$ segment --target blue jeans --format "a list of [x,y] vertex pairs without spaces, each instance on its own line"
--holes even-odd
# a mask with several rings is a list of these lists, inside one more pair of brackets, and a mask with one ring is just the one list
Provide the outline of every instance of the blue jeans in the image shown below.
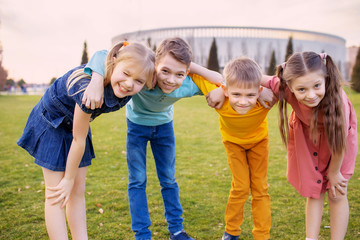
[[179,189],[175,179],[175,141],[173,125],[172,121],[166,124],[155,126],[146,126],[136,124],[127,119],[127,161],[129,173],[129,182],[128,189],[129,203],[131,218],[132,229],[135,233],[135,239],[151,239],[151,231],[148,229],[151,224],[148,208],[146,193],[146,185],[147,181],[146,170],[146,155],[147,143],[149,140],[155,161],[157,174],[160,183],[162,196],[165,209],[165,217],[168,224],[168,229],[171,234],[182,230],[183,226],[182,209],[179,198]]

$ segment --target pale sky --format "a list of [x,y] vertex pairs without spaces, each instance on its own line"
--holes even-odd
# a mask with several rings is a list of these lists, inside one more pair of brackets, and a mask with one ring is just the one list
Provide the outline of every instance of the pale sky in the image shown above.
[[122,33],[157,28],[187,26],[248,26],[286,28],[321,32],[340,36],[346,40],[346,46],[360,45],[360,0],[225,0],[218,1],[208,0],[105,0],[99,1],[79,0],[0,0],[0,40],[3,47],[3,67],[9,71],[9,77],[17,81],[22,78],[28,83],[49,83],[52,77],[59,77],[72,68],[80,64],[84,41],[87,41],[89,58],[97,50],[111,48],[111,38]]

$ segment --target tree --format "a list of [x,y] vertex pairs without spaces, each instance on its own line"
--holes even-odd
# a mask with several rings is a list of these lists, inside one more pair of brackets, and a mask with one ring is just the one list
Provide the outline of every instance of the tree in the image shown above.
[[25,84],[26,86],[26,82],[22,79],[21,79],[17,82],[17,86],[21,87],[22,88]]
[[7,79],[5,85],[6,85],[6,89],[8,89],[8,90],[13,87],[15,87],[15,81],[12,79]]
[[0,64],[0,91],[2,91],[3,90],[5,85],[6,85],[6,82],[8,74],[7,70],[3,68],[2,64],[1,66],[1,61]]
[[87,44],[85,40],[84,42],[84,46],[82,55],[81,64],[81,65],[84,64],[88,63],[88,57],[87,48]]
[[51,78],[50,83],[50,85],[54,83],[57,78],[56,77],[52,77],[54,78]]
[[360,92],[360,48],[359,46],[355,63],[352,71],[351,80],[351,88],[357,92]]
[[207,64],[207,68],[211,70],[219,72],[219,65],[217,53],[217,50],[216,41],[214,37],[210,49],[209,56]]
[[147,44],[150,49],[152,46],[151,39],[149,36],[147,39]]
[[275,52],[273,49],[272,53],[268,69],[267,74],[268,75],[275,75],[276,71],[276,61]]
[[286,49],[285,62],[287,61],[289,57],[293,54],[293,40],[292,36],[290,36],[288,42]]

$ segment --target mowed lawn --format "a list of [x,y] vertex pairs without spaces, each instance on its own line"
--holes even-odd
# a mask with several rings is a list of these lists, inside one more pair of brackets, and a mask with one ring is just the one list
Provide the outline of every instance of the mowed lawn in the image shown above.
[[[217,113],[208,107],[204,97],[194,97],[190,99],[183,99],[175,104],[175,112],[174,123],[177,147],[176,177],[180,188],[180,196],[182,204],[185,230],[196,239],[201,240],[221,239],[224,229],[224,213],[231,182],[231,176],[224,148],[222,144],[219,130]],[[31,109],[41,96],[0,96],[0,234],[0,239],[48,239],[44,221],[44,186],[41,168],[33,163],[33,159],[27,152],[16,145],[16,140],[20,137]],[[117,112],[103,115],[91,123],[96,156],[92,166],[88,167],[86,193],[88,232],[90,239],[119,239],[123,240],[134,239],[131,229],[127,195],[126,130],[125,108]],[[305,239],[305,201],[286,180],[286,152],[279,135],[277,116],[277,105],[270,112],[268,117],[270,142],[270,150],[268,178],[272,217],[271,239]],[[150,147],[148,153],[148,175],[147,190],[149,207],[152,224],[153,240],[169,238],[160,191]],[[350,207],[350,219],[346,239],[360,239],[360,171],[358,162],[354,175],[348,185],[348,195]],[[241,239],[252,239],[251,231],[253,227],[250,198],[245,207]],[[320,239],[330,239],[329,207],[326,200],[320,234]],[[360,112],[360,95],[352,92],[350,97],[355,107],[359,122]]]

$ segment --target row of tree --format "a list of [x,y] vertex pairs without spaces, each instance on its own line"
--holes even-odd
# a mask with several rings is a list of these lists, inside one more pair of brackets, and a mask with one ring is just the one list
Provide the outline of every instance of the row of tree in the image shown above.
[[[2,62],[0,62],[0,90],[7,89],[12,86],[18,86],[22,88],[27,83],[22,79],[16,82],[12,79],[8,79],[8,73],[6,69],[2,66]],[[215,38],[214,37],[211,45],[207,64],[207,68],[219,72],[220,68],[217,53],[217,47]],[[351,88],[355,90],[356,92],[360,92],[360,46],[359,48],[355,64],[353,68],[351,79]],[[267,72],[268,75],[274,75],[276,71],[276,63],[275,52],[273,49],[271,56],[270,61]],[[287,46],[286,50],[285,61],[293,54],[293,38],[290,36]],[[81,60],[81,64],[86,64],[88,61],[87,44],[85,40],[83,47],[82,57]],[[151,44],[151,40],[149,37],[148,42],[149,47],[152,47],[155,52],[157,46]],[[52,84],[56,79],[55,77],[51,79],[50,84]]]
[[[360,92],[360,47],[359,47],[354,67],[353,68],[350,83],[351,81],[351,88],[357,92]],[[214,37],[210,48],[209,56],[207,64],[207,68],[218,72],[220,68],[219,65],[217,53],[217,47],[215,38]],[[276,72],[276,63],[275,52],[273,49],[271,56],[270,61],[267,72],[267,75],[274,75]],[[285,62],[286,62],[288,58],[292,55],[294,51],[293,48],[293,39],[294,38],[290,37],[286,48]]]
[[[217,53],[217,47],[215,38],[214,37],[210,48],[209,56],[207,64],[207,68],[215,71],[219,72],[220,67],[219,65]],[[275,52],[273,49],[271,56],[269,66],[267,72],[268,75],[274,75],[276,71],[276,63]],[[292,36],[291,36],[288,41],[287,47],[286,49],[285,62],[293,53],[293,40]]]
[[[4,90],[8,90],[13,87],[19,87],[22,89],[26,86],[26,82],[22,79],[18,80],[20,81],[16,81],[13,79],[8,79],[8,71],[2,66],[2,62],[0,59],[0,91]],[[81,64],[86,64],[88,61],[87,44],[85,40],[84,42],[82,56],[81,60]],[[54,77],[50,80],[50,84],[52,84],[56,79],[56,77]]]

